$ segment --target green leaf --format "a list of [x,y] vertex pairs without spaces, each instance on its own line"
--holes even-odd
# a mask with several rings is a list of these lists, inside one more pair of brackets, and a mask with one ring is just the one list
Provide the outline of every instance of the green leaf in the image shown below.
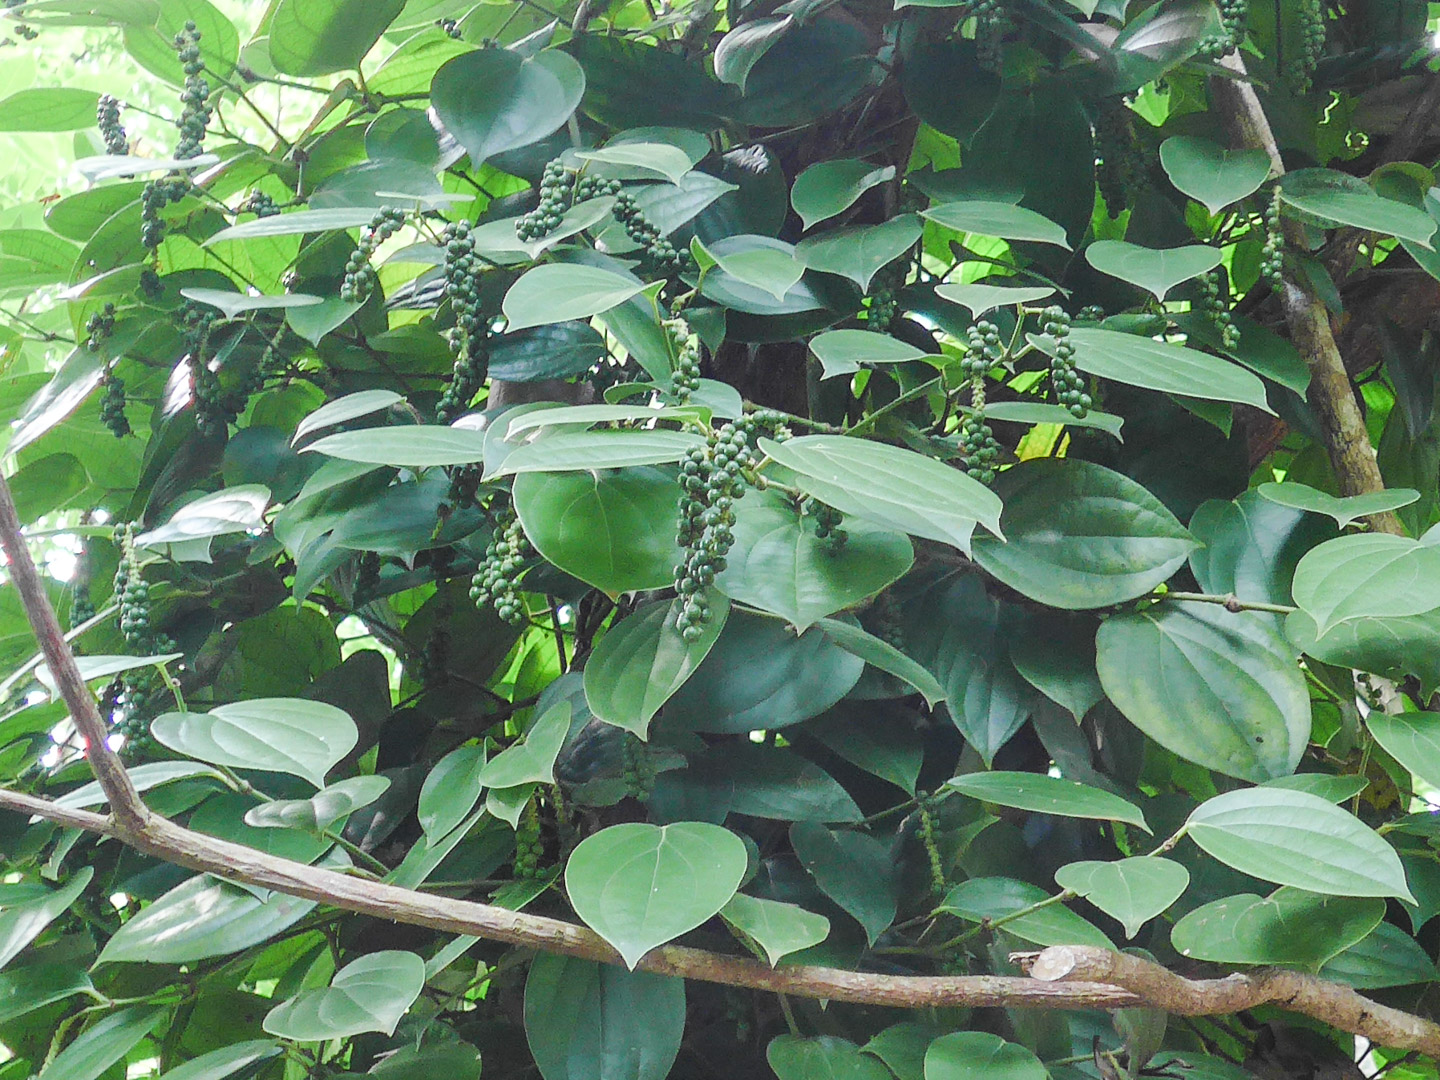
[[927,1049],[924,1064],[924,1080],[1047,1080],[1049,1074],[1034,1054],[1024,1047],[987,1032],[960,1031],[937,1038]]
[[111,155],[107,154],[78,159],[74,164],[76,169],[92,183],[117,177],[130,177],[186,169],[207,168],[219,163],[220,158],[213,154],[201,154],[191,158],[152,158],[129,155]]
[[[116,674],[152,667],[161,667],[184,656],[180,653],[172,653],[161,656],[76,656],[76,666],[85,682],[92,682],[108,678]],[[45,686],[53,695],[57,693],[57,686],[47,664],[42,664],[34,669],[35,678]],[[139,766],[129,770],[134,781],[136,772],[147,767]],[[175,763],[163,763],[168,767]]]
[[749,243],[751,236],[736,237],[740,244],[713,251],[706,249],[705,253],[725,273],[739,282],[767,292],[777,302],[781,302],[800,279],[807,266],[796,257],[796,251],[788,245],[757,237],[762,243]]
[[1001,500],[990,490],[957,469],[909,450],[872,441],[840,436],[815,435],[779,443],[763,438],[758,445],[770,458],[799,474],[797,482],[802,490],[842,512],[969,551],[971,534],[977,522],[999,536]]
[[896,871],[891,853],[878,839],[863,832],[827,829],[821,823],[800,821],[790,825],[789,836],[794,855],[811,875],[822,892],[859,923],[872,945],[894,920],[897,912],[897,892]]
[[324,775],[354,747],[358,739],[357,726],[347,713],[323,702],[286,698],[268,698],[217,706],[208,713],[166,713],[152,722],[151,731],[156,740],[175,752],[220,766],[287,773],[309,780],[317,788],[325,787]]
[[1184,892],[1190,882],[1190,874],[1183,865],[1167,859],[1148,856],[1127,858],[1112,862],[1086,861],[1071,863],[1056,870],[1055,881],[1063,888],[1076,893],[1122,923],[1128,938],[1133,938],[1144,923],[1167,910]]
[[29,399],[15,424],[5,451],[7,456],[12,456],[57,426],[73,413],[100,383],[104,375],[104,364],[100,355],[85,348],[76,348],[65,360],[48,383]]
[[322,301],[321,297],[305,294],[257,295],[214,289],[182,288],[179,293],[188,299],[219,309],[226,318],[232,318],[249,311],[286,309],[320,305]]
[[494,757],[479,770],[478,783],[485,788],[509,788],[530,783],[555,783],[554,764],[571,724],[572,704],[568,699],[562,699],[539,716],[527,732],[524,741],[509,747]]
[[269,1011],[261,1025],[267,1033],[300,1042],[316,1042],[370,1032],[391,1035],[425,986],[424,959],[411,952],[392,950],[366,954],[337,971],[329,986],[306,990]]
[[1362,180],[1336,171],[1325,169],[1301,169],[1286,173],[1280,182],[1281,199],[1289,206],[1313,218],[1389,235],[1429,248],[1438,223],[1422,210],[1379,194]]
[[1211,214],[1217,214],[1226,207],[1257,191],[1269,177],[1271,166],[1268,154],[1262,149],[1229,150],[1208,139],[1194,136],[1171,136],[1161,144],[1159,153],[1162,166],[1177,189],[1204,204]]
[[1094,628],[1092,624],[1077,619],[1048,618],[1032,622],[1025,633],[1010,642],[1009,658],[1021,677],[1050,699],[1065,708],[1079,722],[1104,696],[1096,670]]
[[622,969],[580,959],[542,953],[531,962],[524,993],[524,1019],[527,1042],[543,1080],[665,1080],[679,1052],[685,1025],[686,998],[684,979]]
[[[1005,877],[973,877],[951,889],[939,909],[973,922],[981,922],[1007,917],[1051,898],[1046,891],[1028,882]],[[1082,945],[1114,949],[1106,936],[1080,916],[1061,905],[1051,905],[1004,922],[1003,929],[1017,937],[1047,947],[1053,945]]]
[[1050,424],[1089,428],[1103,431],[1122,443],[1121,429],[1125,421],[1123,417],[1090,409],[1084,417],[1076,418],[1063,406],[1035,401],[1018,400],[1003,402],[987,402],[982,415],[988,420],[997,420],[1031,424]]
[[1347,775],[1334,775],[1322,773],[1300,773],[1265,781],[1264,786],[1299,791],[1314,795],[1334,804],[1342,804],[1357,796],[1369,786],[1369,781],[1365,776]]
[[92,868],[86,866],[76,873],[68,885],[41,897],[0,910],[0,970],[7,965],[55,919],[67,910],[83,892],[95,874]]
[[177,510],[164,525],[136,536],[135,543],[140,546],[153,547],[258,530],[264,528],[264,513],[271,500],[271,491],[262,484],[230,486],[210,495],[202,496]]
[[830,927],[829,920],[793,904],[748,896],[738,893],[721,909],[720,915],[729,924],[760,946],[773,968],[786,955],[820,944],[828,938]]
[[833,1036],[803,1038],[797,1035],[782,1035],[771,1040],[766,1049],[767,1061],[778,1080],[890,1080],[890,1074],[882,1063],[847,1040]]
[[858,822],[864,817],[855,801],[828,772],[789,749],[745,743],[729,747],[713,766],[712,775],[725,777],[731,794],[730,809],[735,813],[781,821]]
[[1258,782],[1293,773],[1307,745],[1311,729],[1311,709],[1306,683],[1290,647],[1264,616],[1246,612],[1231,613],[1218,605],[1165,603],[1145,610],[1118,615],[1103,622],[1097,636],[1097,671],[1106,694],[1133,724],[1163,746],[1188,760],[1231,776]]
[[567,378],[587,372],[606,352],[605,338],[586,322],[571,321],[493,337],[489,341],[490,358],[488,370],[491,377],[516,382],[531,382],[554,378]]
[[744,22],[728,31],[716,46],[713,55],[713,62],[716,74],[721,81],[735,85],[743,94],[751,70],[764,56],[795,24],[794,16],[786,14],[777,16],[764,17]]
[[0,1024],[8,1024],[14,1019],[58,1001],[93,990],[93,985],[87,973],[79,967],[69,964],[52,963],[26,965],[9,974],[0,975]]
[[1346,984],[1356,989],[1367,990],[1432,982],[1438,977],[1436,966],[1426,951],[1413,937],[1391,923],[1381,922],[1368,936],[1327,960],[1319,973],[1321,978]]
[[516,477],[513,491],[515,508],[530,544],[550,563],[613,596],[624,592],[667,587],[673,583],[675,564],[681,560],[673,526],[678,488],[672,472],[648,466],[600,472],[522,473]]
[[913,796],[923,762],[923,747],[920,735],[893,723],[891,715],[875,708],[868,702],[855,702],[814,720],[806,727],[806,734],[846,761],[871,774],[887,780]]
[[912,248],[923,232],[920,220],[914,214],[901,214],[880,224],[837,229],[811,235],[796,245],[795,256],[805,268],[840,275],[853,281],[863,290],[869,291],[872,279],[883,268]]
[[417,818],[428,840],[437,840],[451,832],[469,815],[484,791],[479,776],[486,762],[485,747],[479,743],[459,747],[439,760],[426,776],[418,797]]
[[945,283],[936,287],[935,293],[943,299],[966,307],[976,319],[999,307],[1033,303],[1054,294],[1055,288],[1047,286],[1000,286],[984,283],[961,284]]
[[596,430],[558,432],[515,447],[493,472],[494,476],[530,473],[552,473],[582,471],[598,476],[598,470],[624,469],[673,463],[685,457],[691,451],[704,446],[704,438],[696,433],[659,430]]
[[1440,714],[1424,712],[1409,712],[1393,715],[1372,709],[1366,716],[1366,725],[1380,746],[1416,777],[1433,787],[1440,786]]
[[[313,862],[331,847],[331,841],[316,832],[276,825],[272,827],[259,827],[244,820],[247,812],[256,808],[253,796],[227,791],[209,797],[192,813],[188,824],[192,830],[255,849],[276,856],[303,863]],[[263,889],[251,887],[256,896],[263,900],[267,895]]]
[[257,219],[228,227],[208,238],[206,245],[212,245],[223,241],[318,233],[357,228],[368,225],[377,213],[373,207],[338,207],[333,208],[293,211]]
[[1376,533],[1344,536],[1313,547],[1298,563],[1291,589],[1297,606],[1316,622],[1316,634],[1322,638],[1337,626],[1372,617],[1393,618],[1420,615],[1440,607],[1440,546],[1421,543],[1402,536]]
[[438,466],[475,464],[483,460],[486,434],[472,429],[431,425],[408,425],[403,426],[365,429],[326,436],[304,447],[302,452],[313,452],[348,461],[418,469]]
[[206,1053],[164,1073],[160,1080],[224,1080],[243,1069],[269,1060],[281,1054],[283,1049],[272,1040],[261,1039],[241,1042]]
[[932,355],[890,336],[866,330],[845,329],[823,332],[810,340],[810,349],[822,364],[824,379],[858,372],[862,364],[882,364],[901,363],[926,359]]
[[322,833],[355,811],[378,800],[390,786],[391,780],[386,776],[370,775],[350,778],[328,786],[309,799],[287,799],[263,803],[246,813],[244,822],[258,828],[290,828]]
[[712,602],[709,617],[701,624],[699,636],[693,642],[683,639],[677,621],[682,604],[678,601],[649,603],[611,627],[597,645],[584,666],[584,688],[587,704],[597,718],[647,739],[650,721],[699,666],[718,639],[728,616],[729,604]]
[[1006,202],[977,200],[940,204],[922,212],[922,216],[942,226],[958,231],[1009,240],[1040,242],[1071,250],[1063,227],[1038,213]]
[[[1083,372],[1130,385],[1203,400],[1227,401],[1251,405],[1265,412],[1274,413],[1267,402],[1264,383],[1248,370],[1227,360],[1180,346],[1159,342],[1147,337],[1094,328],[1075,327],[1067,339],[1076,347],[1075,364]],[[1048,350],[1054,347],[1039,339],[1033,339]]]
[[869,189],[894,179],[896,171],[894,166],[879,167],[864,161],[853,159],[842,159],[811,164],[795,178],[790,195],[792,206],[801,217],[804,228],[808,229],[819,222],[838,215],[850,207]]
[[1304,653],[1325,663],[1354,668],[1399,680],[1411,674],[1419,678],[1427,694],[1440,685],[1440,653],[1433,646],[1440,633],[1440,607],[1416,616],[1402,617],[1367,617],[1344,623],[1320,638],[1316,635],[1314,620],[1303,611],[1293,612],[1285,621],[1285,635]]
[[1086,260],[1097,270],[1145,289],[1162,301],[1176,285],[1206,273],[1220,264],[1222,255],[1219,249],[1203,245],[1193,245],[1167,249],[1153,249],[1122,241],[1103,240],[1090,244],[1086,250]]
[[716,825],[684,822],[661,827],[637,822],[608,827],[584,839],[571,854],[565,872],[566,889],[576,914],[619,952],[631,970],[647,952],[699,926],[719,912],[737,890],[749,861],[744,843],[736,835]]
[[391,390],[368,390],[345,395],[327,403],[305,417],[299,424],[291,441],[292,446],[297,444],[306,436],[316,431],[381,411],[403,402],[403,397]]
[[1399,488],[1339,498],[1309,486],[1295,482],[1277,483],[1270,482],[1259,485],[1255,490],[1263,497],[1280,505],[1308,512],[1330,516],[1343,528],[1359,518],[1401,508],[1417,502],[1421,497],[1419,492],[1408,488]]
[[282,933],[312,911],[317,903],[276,893],[264,901],[241,888],[207,875],[197,875],[170,890],[121,926],[104,946],[96,963],[125,963],[180,964],[240,952]]
[[1328,896],[1285,886],[1266,897],[1247,894],[1226,897],[1193,910],[1177,922],[1171,933],[1172,946],[1183,956],[1227,964],[1281,964],[1301,966],[1313,970],[1371,933],[1384,917],[1385,905],[1381,899]]
[[87,129],[95,125],[98,93],[76,87],[36,87],[18,91],[0,100],[0,132],[61,132]]
[[502,303],[503,312],[508,320],[508,333],[530,327],[588,318],[606,312],[641,292],[646,286],[629,277],[604,268],[572,263],[539,265],[527,271],[508,290]]
[[407,1044],[379,1059],[366,1075],[376,1080],[430,1080],[434,1077],[444,1077],[448,1080],[481,1080],[481,1052],[470,1044],[456,1039],[428,1041],[420,1047]]
[[752,493],[737,504],[733,546],[727,554],[727,568],[716,577],[715,588],[732,599],[784,617],[801,633],[819,619],[862,602],[902,576],[913,563],[913,550],[908,536],[862,521],[844,523],[845,541],[839,544],[816,536],[814,525],[802,518],[794,500],[782,493],[767,491]]
[[1104,467],[1076,459],[1036,459],[1002,472],[995,485],[997,497],[1004,499],[1005,510],[1000,522],[1006,541],[981,537],[974,543],[974,558],[986,571],[1024,595],[1047,605],[1073,610],[1097,608],[1140,597],[1173,575],[1197,544],[1163,504],[1134,480]]
[[1124,822],[1135,825],[1146,832],[1150,830],[1139,807],[1111,793],[1076,782],[1038,773],[993,771],[972,773],[947,780],[945,785],[980,801],[1044,814]]
[[893,675],[907,683],[923,695],[928,705],[932,706],[945,699],[945,690],[930,672],[917,662],[884,640],[840,619],[820,618],[817,624],[822,631],[844,649],[866,661],[869,665]]
[[577,151],[575,157],[583,161],[625,166],[632,170],[640,170],[651,179],[659,177],[679,185],[694,163],[690,154],[680,147],[669,143],[651,142],[613,142],[602,149]]
[[1186,824],[1187,834],[1206,852],[1227,865],[1257,878],[1315,892],[1342,896],[1381,897],[1393,896],[1414,902],[1406,884],[1403,867],[1393,849],[1371,829],[1346,812],[1311,794],[1272,788],[1236,789],[1208,800],[1192,812]]
[[568,55],[548,49],[529,58],[504,48],[482,48],[450,59],[436,71],[431,86],[431,103],[436,115],[469,155],[475,169],[497,154],[541,141],[563,125],[578,105],[587,85],[583,68]]
[[110,1013],[86,1029],[40,1071],[37,1080],[96,1080],[112,1066],[120,1062],[154,1029],[166,1010],[137,1005]]
[[1246,600],[1289,605],[1292,599],[1290,586],[1295,566],[1307,550],[1334,535],[1334,530],[1325,522],[1271,502],[1252,489],[1233,501],[1209,500],[1192,515],[1189,528],[1194,536],[1205,545],[1190,554],[1190,568],[1203,592],[1224,595],[1233,594]]
[[556,406],[505,417],[506,441],[512,441],[523,432],[545,427],[568,426],[587,428],[599,423],[667,419],[704,420],[707,416],[703,410],[689,406],[669,406],[653,409],[647,406],[608,404]]

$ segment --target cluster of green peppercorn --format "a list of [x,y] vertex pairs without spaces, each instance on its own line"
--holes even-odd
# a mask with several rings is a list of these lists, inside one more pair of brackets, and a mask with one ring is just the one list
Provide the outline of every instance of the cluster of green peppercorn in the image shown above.
[[377,249],[404,226],[406,218],[405,211],[396,208],[381,207],[363,231],[358,245],[347,261],[339,293],[341,299],[348,302],[361,303],[368,299],[377,281],[377,275],[370,261]]

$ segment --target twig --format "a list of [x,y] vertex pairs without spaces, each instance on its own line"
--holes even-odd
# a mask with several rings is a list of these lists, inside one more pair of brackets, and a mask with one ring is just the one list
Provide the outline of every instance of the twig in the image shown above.
[[1162,599],[1172,601],[1210,603],[1224,606],[1226,610],[1235,613],[1246,611],[1256,611],[1287,615],[1297,610],[1294,606],[1256,601],[1244,601],[1232,594],[1212,594],[1171,591],[1165,593]]

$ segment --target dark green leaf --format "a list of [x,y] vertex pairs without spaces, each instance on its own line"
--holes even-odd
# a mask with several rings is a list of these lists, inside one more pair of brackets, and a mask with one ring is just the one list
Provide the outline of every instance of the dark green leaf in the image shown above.
[[1171,933],[1172,946],[1183,956],[1227,964],[1289,964],[1316,969],[1332,957],[1367,937],[1384,916],[1384,901],[1379,899],[1326,896],[1285,886],[1267,897],[1249,894],[1226,897],[1193,910],[1177,923]]
[[1036,773],[995,771],[971,773],[948,780],[946,785],[978,800],[1043,814],[1128,822],[1146,832],[1150,831],[1139,807],[1111,793],[1073,781]]
[[795,822],[790,829],[790,841],[796,856],[814,878],[821,891],[859,922],[871,944],[894,922],[897,909],[897,886],[891,854],[879,840],[862,832],[829,830],[817,822]]
[[477,168],[494,155],[540,141],[564,124],[579,103],[586,86],[585,72],[569,55],[549,50],[527,59],[516,52],[501,48],[477,49],[447,61],[435,74],[431,89],[432,108],[443,124],[470,155],[472,165]]

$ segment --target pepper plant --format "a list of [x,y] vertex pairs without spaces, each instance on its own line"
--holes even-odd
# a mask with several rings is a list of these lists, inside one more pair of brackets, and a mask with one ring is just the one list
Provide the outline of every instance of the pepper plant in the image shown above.
[[[20,161],[0,217],[0,537],[8,558],[0,619],[0,1080],[406,1078],[998,1080],[1436,1075],[1440,864],[1440,467],[1436,20],[1419,0],[1134,0],[274,0],[263,10],[199,0],[25,0],[5,3],[6,53],[41,74],[0,101],[0,133]],[[89,86],[95,56],[132,75]]]

